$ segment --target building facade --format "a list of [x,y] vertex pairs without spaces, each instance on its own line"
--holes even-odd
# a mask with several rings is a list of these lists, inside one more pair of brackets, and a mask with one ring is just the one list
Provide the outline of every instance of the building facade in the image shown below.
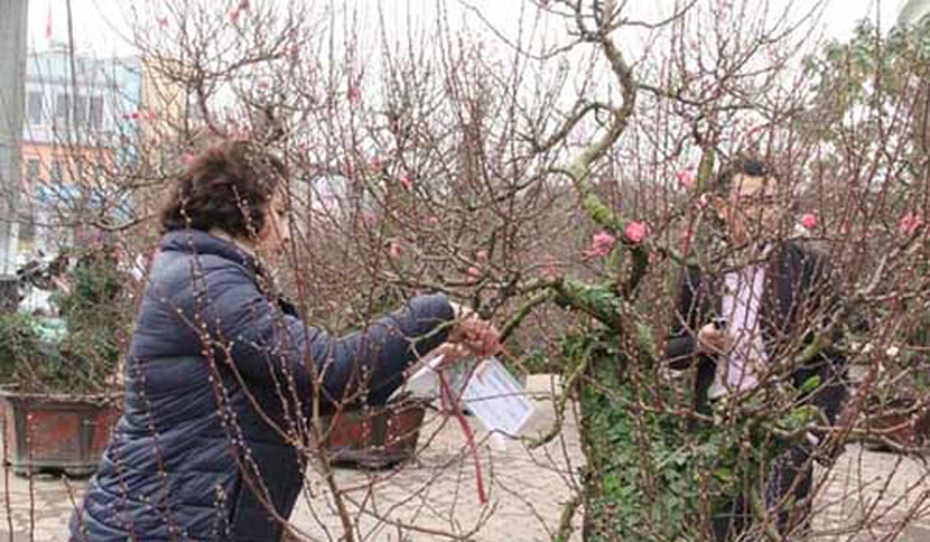
[[101,219],[120,211],[119,181],[137,163],[141,124],[148,115],[141,109],[142,73],[140,63],[133,59],[99,59],[70,55],[66,47],[58,47],[53,50],[28,54],[25,87],[25,116],[22,128],[21,192],[24,197],[18,208],[17,257],[19,261],[56,253],[65,246],[81,242],[86,229],[82,226],[92,215]]

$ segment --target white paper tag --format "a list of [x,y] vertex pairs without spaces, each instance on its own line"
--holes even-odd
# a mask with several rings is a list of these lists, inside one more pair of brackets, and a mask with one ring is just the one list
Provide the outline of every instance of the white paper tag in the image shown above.
[[468,376],[477,363],[476,358],[470,358],[459,360],[447,367],[439,369],[445,358],[444,354],[439,354],[425,360],[422,365],[392,396],[396,396],[402,393],[408,393],[414,397],[426,399],[437,399],[440,395],[440,386],[439,373],[443,372],[450,390],[456,397],[461,396],[463,390],[467,383]]
[[408,393],[412,396],[417,398],[432,399],[437,397],[439,381],[437,369],[445,357],[441,354],[424,362],[423,366],[407,379],[403,386],[396,391],[392,396],[393,397],[403,393]]
[[533,414],[535,404],[527,398],[524,389],[519,383],[495,357],[491,357],[479,365],[470,379],[463,395],[463,399],[471,412],[475,414],[488,431],[499,431],[515,437]]
[[[443,369],[450,392],[456,396],[460,396],[470,412],[474,414],[488,431],[498,431],[511,436],[516,436],[532,415],[535,407],[533,402],[526,397],[525,391],[519,383],[494,356],[483,361],[475,368],[477,360],[473,358],[459,360],[450,366]],[[444,356],[440,354],[423,362],[423,366],[412,375],[403,386],[396,391],[394,395],[408,392],[411,396],[432,400],[440,397],[439,371]]]

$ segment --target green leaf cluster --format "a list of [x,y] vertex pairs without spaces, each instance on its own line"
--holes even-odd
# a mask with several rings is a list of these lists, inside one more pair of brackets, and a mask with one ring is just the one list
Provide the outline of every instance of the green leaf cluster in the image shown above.
[[[759,414],[750,416],[728,416],[723,412],[716,412],[713,422],[692,423],[679,413],[691,408],[690,397],[678,393],[674,386],[659,381],[648,365],[626,357],[618,336],[605,329],[596,329],[566,336],[562,350],[566,366],[575,367],[587,356],[582,365],[588,367],[587,383],[580,386],[579,394],[582,416],[582,439],[587,461],[584,471],[585,507],[592,540],[658,541],[703,539],[713,513],[723,510],[740,491],[758,490],[760,475],[775,457],[798,441],[777,436],[802,428],[820,415],[815,407],[803,406],[786,410],[761,408],[766,399],[755,396],[744,407]],[[790,401],[804,390],[791,391]]]
[[125,286],[128,280],[110,251],[94,251],[82,256],[66,277],[70,285],[70,291],[57,293],[53,298],[65,323],[63,331],[54,325],[58,321],[17,313],[0,315],[0,379],[16,385],[20,391],[31,392],[78,394],[102,392],[107,388],[117,368],[123,345],[129,334],[130,308]]

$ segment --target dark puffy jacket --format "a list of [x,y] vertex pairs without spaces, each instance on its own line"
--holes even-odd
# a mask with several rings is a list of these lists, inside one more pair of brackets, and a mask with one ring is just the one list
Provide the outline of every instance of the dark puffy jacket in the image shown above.
[[324,407],[339,399],[362,394],[369,403],[383,402],[399,384],[401,372],[412,360],[446,340],[446,323],[453,319],[453,310],[443,296],[414,297],[405,308],[369,325],[364,331],[337,339],[306,325],[264,291],[261,269],[234,244],[195,230],[167,233],[152,265],[128,358],[124,411],[82,505],[70,522],[74,541],[276,541],[302,487],[303,465],[292,443],[305,441],[314,396]]
[[[830,264],[821,255],[793,239],[776,246],[766,266],[766,290],[761,302],[761,334],[768,354],[776,359],[797,346],[794,342],[802,333],[806,344],[813,340],[811,316],[820,313],[831,318],[839,301]],[[707,277],[696,265],[686,268],[681,287],[677,317],[667,344],[666,353],[670,367],[681,370],[688,368],[693,361],[697,361],[694,401],[696,411],[706,414],[711,412],[708,395],[715,376],[717,357],[697,353],[696,331],[720,314],[722,294],[721,277]],[[843,338],[840,329],[834,329],[831,346],[820,351],[814,359],[795,367],[792,374],[793,383],[799,389],[812,376],[818,376],[821,384],[806,400],[822,409],[831,423],[835,422],[847,393],[848,382],[846,357],[842,348]]]

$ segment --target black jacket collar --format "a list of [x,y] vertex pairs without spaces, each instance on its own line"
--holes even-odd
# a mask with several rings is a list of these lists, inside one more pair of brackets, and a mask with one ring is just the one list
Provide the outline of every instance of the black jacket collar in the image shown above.
[[178,252],[197,255],[214,255],[228,260],[247,269],[258,287],[277,302],[282,311],[286,314],[297,317],[298,312],[295,306],[278,293],[277,289],[269,278],[270,276],[256,258],[234,243],[199,230],[188,229],[168,232],[162,237],[159,250],[169,252]]
[[187,229],[171,231],[163,236],[160,243],[160,250],[202,255],[215,255],[231,261],[248,269],[259,276],[266,276],[264,269],[256,258],[231,241],[219,238],[201,230]]

